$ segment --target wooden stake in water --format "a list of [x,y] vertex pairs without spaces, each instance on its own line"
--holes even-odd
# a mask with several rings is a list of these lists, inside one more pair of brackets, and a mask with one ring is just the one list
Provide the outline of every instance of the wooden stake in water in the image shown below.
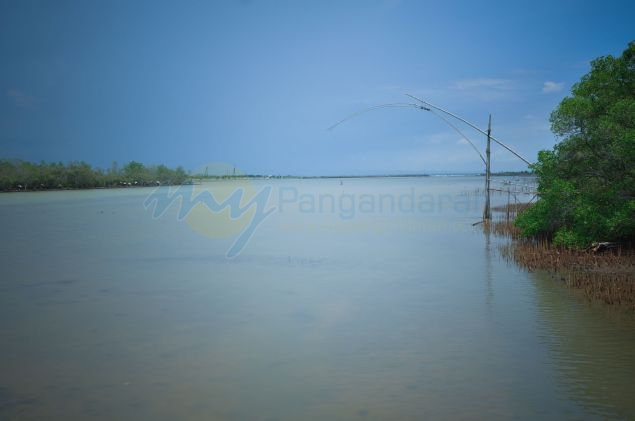
[[483,214],[483,220],[491,220],[490,197],[490,176],[491,172],[490,163],[491,162],[490,155],[491,131],[491,115],[490,113],[489,118],[487,133],[486,159],[485,185],[486,198],[485,202],[485,206]]

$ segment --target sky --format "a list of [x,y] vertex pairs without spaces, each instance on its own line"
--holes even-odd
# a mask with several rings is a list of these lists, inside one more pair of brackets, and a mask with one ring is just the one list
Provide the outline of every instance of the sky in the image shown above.
[[[484,164],[466,138],[483,154],[487,137],[449,116],[450,127],[439,115],[409,106],[368,108],[384,104],[414,104],[405,94],[413,95],[486,129],[491,114],[493,135],[533,163],[539,150],[552,148],[558,140],[550,130],[549,115],[577,81],[590,70],[590,62],[599,56],[619,55],[635,37],[635,2],[606,0],[458,1],[396,0],[210,0],[206,1],[80,0],[0,0],[0,158],[36,161],[83,161],[104,169],[134,161],[193,169],[211,162],[228,163],[249,174],[296,175],[345,175],[459,172],[483,172]],[[492,171],[525,170],[526,164],[496,144],[492,146]]]

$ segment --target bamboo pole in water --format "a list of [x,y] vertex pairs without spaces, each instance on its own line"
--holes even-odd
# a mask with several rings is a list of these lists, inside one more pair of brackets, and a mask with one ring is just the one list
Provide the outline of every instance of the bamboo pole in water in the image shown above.
[[490,147],[491,143],[491,113],[489,117],[487,133],[486,159],[485,184],[485,191],[486,195],[485,206],[483,214],[483,220],[491,220],[490,197],[491,192],[490,189],[490,181],[491,169],[490,165],[491,161]]

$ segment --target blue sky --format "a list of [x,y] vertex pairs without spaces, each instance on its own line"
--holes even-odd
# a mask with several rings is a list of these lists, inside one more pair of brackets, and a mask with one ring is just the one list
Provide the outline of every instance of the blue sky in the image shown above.
[[[556,141],[549,128],[548,115],[589,68],[589,61],[602,55],[619,55],[635,37],[635,3],[628,1],[491,1],[327,0],[305,1],[249,0],[181,1],[64,1],[0,0],[0,157],[40,161],[82,160],[103,168],[133,160],[192,169],[209,162],[228,162],[249,173],[315,175],[483,171],[482,161],[464,139],[433,114],[411,108],[384,108],[361,114],[330,130],[326,128],[349,115],[377,104],[413,102],[403,94],[415,94],[484,128],[491,112],[494,136],[513,147],[533,162],[539,149],[550,149]],[[503,148],[493,146],[492,170],[521,170],[526,166]],[[482,150],[485,137],[455,121],[457,127]]]

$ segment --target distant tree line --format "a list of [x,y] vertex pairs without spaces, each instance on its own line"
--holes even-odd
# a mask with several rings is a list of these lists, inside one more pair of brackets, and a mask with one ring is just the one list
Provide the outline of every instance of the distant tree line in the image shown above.
[[[516,176],[520,177],[529,176],[535,176],[535,173],[532,171],[501,171],[499,172],[492,172],[492,174],[490,175],[497,176]],[[486,175],[483,173],[479,174],[482,175]]]
[[606,56],[592,61],[591,71],[572,87],[572,95],[564,99],[551,115],[552,131],[562,139],[551,151],[540,151],[538,161],[532,168],[538,177],[540,198],[534,206],[518,216],[516,223],[525,236],[546,238],[558,245],[573,248],[586,246],[592,242],[606,241],[629,242],[635,239],[635,42],[631,42],[620,57]]
[[121,168],[115,161],[108,170],[93,167],[85,162],[53,163],[40,162],[35,163],[19,160],[5,160],[0,160],[0,191],[22,191],[60,189],[76,189],[139,186],[165,185],[182,184],[188,179],[188,175],[182,167],[171,169],[164,165],[145,166],[144,164],[134,161],[129,162]]

